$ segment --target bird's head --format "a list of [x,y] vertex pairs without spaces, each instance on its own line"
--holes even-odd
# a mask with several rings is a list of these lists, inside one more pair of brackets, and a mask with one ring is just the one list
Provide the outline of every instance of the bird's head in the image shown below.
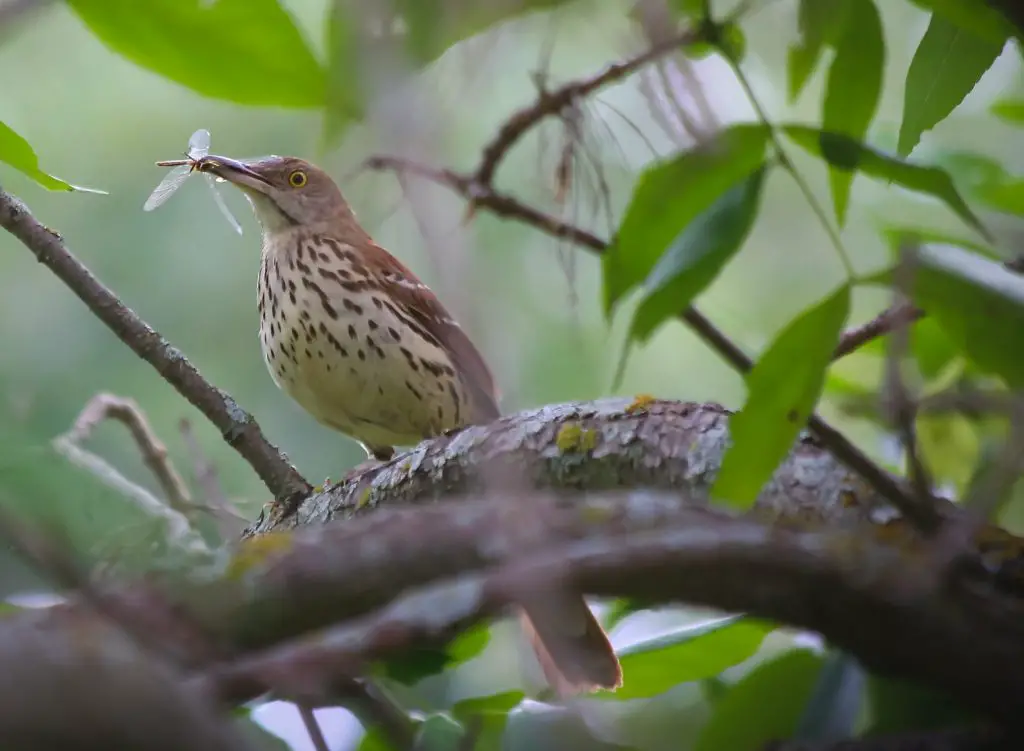
[[299,158],[271,156],[245,162],[219,156],[209,156],[200,161],[199,170],[233,183],[246,194],[265,233],[272,234],[299,227],[315,230],[322,226],[333,226],[339,228],[356,225],[352,211],[337,185],[326,172]]

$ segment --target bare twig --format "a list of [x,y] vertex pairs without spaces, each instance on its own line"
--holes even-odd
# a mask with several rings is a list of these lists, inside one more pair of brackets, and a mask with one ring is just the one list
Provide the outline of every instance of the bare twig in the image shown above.
[[514,145],[533,127],[546,118],[557,115],[566,107],[609,85],[619,82],[644,66],[673,51],[700,40],[699,32],[687,30],[651,46],[643,52],[623,62],[610,65],[601,73],[565,84],[552,91],[541,90],[535,102],[507,118],[492,140],[484,147],[480,164],[474,175],[475,181],[484,186],[490,185],[501,162]]
[[240,407],[229,395],[210,384],[186,358],[123,303],[71,254],[59,234],[42,225],[19,199],[0,189],[0,225],[22,242],[35,256],[64,282],[113,333],[156,371],[220,430],[226,442],[238,451],[254,470],[278,501],[288,503],[307,494],[311,487],[275,446],[267,441],[254,418]]
[[102,422],[109,419],[118,421],[127,427],[140,452],[144,462],[159,482],[171,507],[182,515],[189,516],[195,509],[190,492],[170,459],[166,447],[155,434],[144,415],[134,400],[107,393],[101,393],[94,396],[85,406],[69,430],[63,435],[63,439],[78,446],[89,439],[94,429]]
[[848,329],[842,335],[833,355],[833,361],[851,354],[875,339],[892,333],[922,318],[926,314],[922,310],[906,302],[889,307],[868,322],[859,326]]
[[[917,401],[907,385],[904,372],[906,354],[909,348],[909,333],[906,327],[896,327],[890,336],[885,366],[882,394],[883,409],[890,423],[895,427],[907,458],[908,474],[921,505],[930,505],[932,501],[932,481],[918,449],[916,431]],[[916,249],[907,246],[900,252],[900,259],[894,274],[894,301],[891,309],[907,308],[911,306],[906,295],[911,288],[916,267]]]
[[222,540],[235,540],[248,520],[232,504],[220,484],[216,468],[203,451],[192,430],[191,423],[184,418],[179,421],[179,431],[191,457],[195,481],[202,490],[204,498],[202,503],[196,505],[213,516],[219,533]]
[[123,497],[133,502],[135,506],[150,516],[163,520],[167,526],[168,540],[177,549],[187,554],[201,557],[209,554],[209,548],[193,528],[187,517],[169,506],[146,489],[130,480],[103,458],[78,446],[66,433],[54,439],[53,444],[54,449],[75,465],[87,471],[102,482],[118,492]]
[[296,705],[315,751],[330,751],[330,748],[324,736],[318,721],[312,708],[305,704],[301,703]]

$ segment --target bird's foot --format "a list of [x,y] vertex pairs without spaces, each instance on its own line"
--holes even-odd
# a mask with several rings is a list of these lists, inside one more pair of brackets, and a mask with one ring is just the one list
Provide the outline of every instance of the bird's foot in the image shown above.
[[371,458],[367,459],[346,472],[341,482],[342,484],[351,482],[359,478],[366,473],[383,466],[386,462]]

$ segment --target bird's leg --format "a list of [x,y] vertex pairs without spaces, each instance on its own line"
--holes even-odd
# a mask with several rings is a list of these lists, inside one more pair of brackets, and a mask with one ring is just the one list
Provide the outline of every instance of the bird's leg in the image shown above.
[[342,481],[344,483],[349,482],[369,471],[378,468],[385,463],[391,460],[395,455],[395,451],[393,447],[387,446],[373,446],[361,444],[367,453],[367,459],[357,465],[346,473]]

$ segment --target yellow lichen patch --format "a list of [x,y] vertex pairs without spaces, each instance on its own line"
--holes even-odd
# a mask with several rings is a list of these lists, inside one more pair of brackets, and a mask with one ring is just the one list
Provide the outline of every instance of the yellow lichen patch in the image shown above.
[[581,509],[581,516],[586,523],[591,524],[602,524],[608,522],[611,518],[613,511],[606,506],[602,506],[591,504],[585,504]]
[[591,451],[596,447],[598,438],[596,429],[584,428],[575,423],[569,423],[562,426],[556,435],[555,440],[556,445],[562,453],[579,452],[583,453]]
[[369,504],[371,499],[371,489],[366,486],[360,493],[356,503],[356,508],[361,510]]
[[276,553],[286,551],[292,546],[292,534],[285,532],[270,532],[243,541],[235,552],[227,566],[225,574],[228,579],[237,579],[251,569],[265,562]]
[[653,395],[647,394],[638,394],[634,399],[632,403],[627,407],[625,411],[630,414],[633,414],[647,409],[656,399]]

